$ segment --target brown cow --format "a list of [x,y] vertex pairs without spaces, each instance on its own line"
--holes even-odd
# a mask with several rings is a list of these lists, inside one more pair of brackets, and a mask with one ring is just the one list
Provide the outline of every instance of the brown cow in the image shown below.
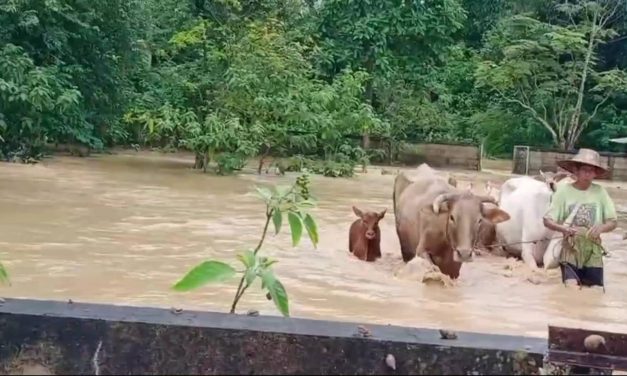
[[[423,163],[415,171],[411,179],[404,173],[398,175],[395,180],[393,197],[397,234],[399,238],[403,259],[406,263],[417,255],[422,257],[452,279],[458,278],[462,263],[472,261],[473,251],[477,244],[477,234],[482,221],[489,221],[494,224],[508,220],[510,216],[498,207],[494,198],[487,196],[480,196],[466,190],[460,190],[452,186],[443,178],[439,177],[431,167]],[[491,203],[496,205],[489,207],[483,203]]]
[[371,262],[381,257],[380,244],[380,230],[378,224],[380,220],[385,216],[386,209],[379,213],[369,211],[363,212],[353,205],[353,211],[359,218],[352,223],[349,232],[349,251],[358,258],[365,261]]

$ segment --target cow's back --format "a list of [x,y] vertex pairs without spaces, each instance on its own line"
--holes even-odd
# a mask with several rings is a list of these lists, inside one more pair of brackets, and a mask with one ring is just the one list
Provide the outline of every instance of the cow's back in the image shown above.
[[410,175],[404,172],[398,175],[395,181],[395,215],[403,217],[415,217],[421,208],[431,205],[434,199],[440,194],[456,190],[446,179],[436,174],[436,172],[426,164],[422,164]]
[[436,174],[434,170],[427,165],[423,164],[413,171],[412,175],[397,176],[394,189],[395,212],[396,228],[400,243],[404,261],[409,261],[415,254],[415,250],[420,240],[421,214],[421,209],[426,208],[430,208],[435,198],[440,194],[456,190],[446,179]]
[[511,244],[515,243],[538,240],[544,237],[548,232],[543,223],[543,218],[550,204],[551,191],[546,184],[529,177],[524,177],[520,178],[513,178],[504,183],[505,190],[502,190],[499,205],[501,209],[507,212],[510,216],[510,220],[497,224],[497,235],[500,241],[510,245],[507,250],[521,251],[521,244]]

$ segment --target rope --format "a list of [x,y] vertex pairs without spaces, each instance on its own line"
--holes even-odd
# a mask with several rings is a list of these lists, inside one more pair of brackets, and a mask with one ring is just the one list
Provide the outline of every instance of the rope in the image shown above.
[[559,237],[549,238],[545,238],[536,240],[507,243],[498,243],[490,245],[484,245],[484,247],[489,248],[503,246],[507,246],[521,244],[536,243],[542,241],[548,240],[549,241],[555,239],[559,239],[563,237],[561,236],[557,236]]
[[[600,242],[585,235],[578,235],[580,234],[568,238],[568,243],[571,249],[571,252],[575,252],[576,263],[578,267],[581,265],[585,265],[596,252],[596,251],[600,250],[601,254],[601,268],[605,269],[604,268],[604,263],[603,256],[608,257],[609,255],[607,251]],[[586,255],[581,255],[587,258],[583,261],[578,259],[579,253],[577,250],[576,243],[581,246],[581,241],[591,243],[592,247],[593,247],[586,257]],[[583,287],[582,283],[575,270],[573,270],[578,282],[580,289]],[[602,286],[603,293],[605,293],[605,273],[603,273],[603,277]],[[573,268],[565,263],[561,263],[570,267],[572,271]]]
[[[575,249],[574,243],[577,239],[582,240],[583,239],[593,244],[593,246],[600,248],[603,257],[601,258],[602,266],[604,269],[603,258],[604,257],[611,257],[603,245],[595,240],[584,235],[578,235],[580,234],[572,236],[559,236],[530,241],[526,241],[507,243],[498,243],[490,245],[485,245],[486,248],[490,248],[503,246],[503,247],[512,245],[533,243],[534,244],[541,241],[549,241],[557,239],[566,239],[571,249]],[[577,280],[580,290],[583,288],[581,280],[574,269],[571,266],[564,262],[559,262],[559,264],[571,269]],[[602,288],[604,294],[605,292],[605,272],[603,275],[603,283]],[[546,251],[552,252],[555,258],[555,248],[551,250],[547,249]],[[593,250],[587,258],[592,257]],[[559,249],[564,247],[556,247]],[[566,285],[565,281],[563,285]]]
[[[485,248],[490,248],[504,246],[502,247],[513,245],[522,244],[526,244],[531,243],[535,244],[541,241],[547,241],[564,238],[563,236],[555,236],[557,237],[548,238],[544,238],[536,240],[528,241],[515,242],[509,243],[497,243],[490,245],[484,245]],[[601,248],[604,256],[609,257],[609,254],[601,244],[591,239],[587,238],[590,242],[592,242],[597,246]],[[572,237],[568,236],[570,237],[566,237],[567,239]]]

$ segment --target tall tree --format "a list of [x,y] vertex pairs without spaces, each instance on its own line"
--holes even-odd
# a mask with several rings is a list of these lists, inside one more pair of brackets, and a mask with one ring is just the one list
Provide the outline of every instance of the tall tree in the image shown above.
[[478,68],[476,73],[479,84],[492,90],[503,100],[520,106],[549,132],[555,145],[567,150],[573,149],[582,133],[598,113],[599,109],[615,94],[627,88],[627,78],[624,71],[617,69],[598,71],[598,46],[617,34],[608,26],[621,11],[621,0],[582,1],[575,3],[560,4],[556,9],[564,15],[564,24],[551,24],[523,15],[518,15],[504,19],[496,29],[490,34],[485,52],[487,59]]
[[[319,11],[319,25],[318,29],[324,53],[322,67],[331,77],[347,67],[366,71],[370,76],[365,92],[365,101],[376,108],[374,85],[377,76],[389,77],[395,68],[416,69],[441,61],[445,54],[453,34],[462,27],[466,15],[458,0],[409,0],[375,1],[329,0],[323,2]],[[369,129],[363,129],[363,147],[369,147]]]

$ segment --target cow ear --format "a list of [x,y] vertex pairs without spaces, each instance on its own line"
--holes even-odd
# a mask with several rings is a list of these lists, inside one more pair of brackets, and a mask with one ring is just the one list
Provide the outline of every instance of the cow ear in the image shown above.
[[504,222],[510,219],[510,217],[508,213],[497,207],[487,207],[486,205],[482,205],[482,213],[484,217],[494,224],[498,224],[499,223]]
[[388,208],[384,209],[382,212],[381,211],[378,215],[379,220],[383,219],[386,213],[387,209]]
[[359,218],[363,218],[363,214],[361,210],[358,208],[354,206],[352,208],[354,212]]

